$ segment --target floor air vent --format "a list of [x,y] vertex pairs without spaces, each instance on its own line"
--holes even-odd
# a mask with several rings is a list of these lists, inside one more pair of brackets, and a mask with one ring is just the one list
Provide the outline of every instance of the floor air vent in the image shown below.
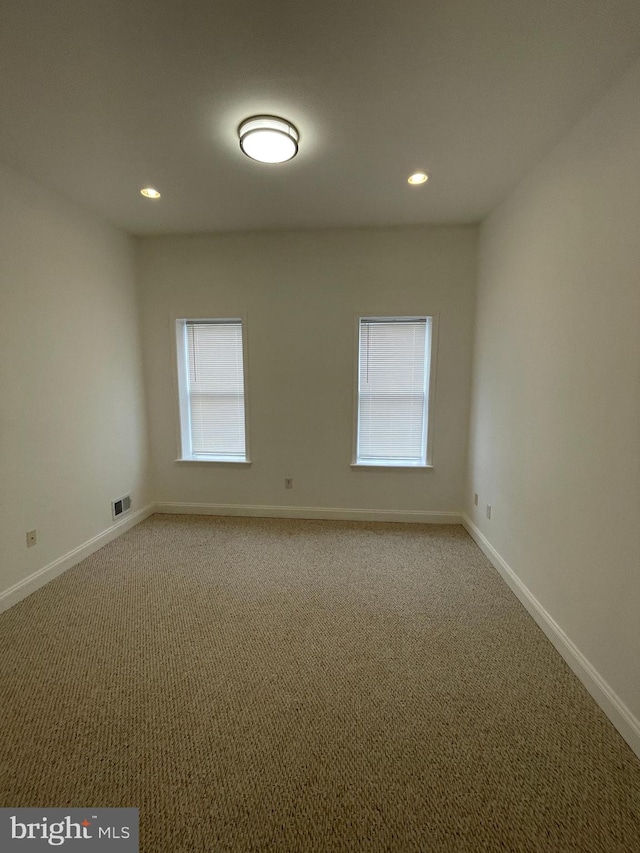
[[112,502],[112,516],[114,520],[129,511],[131,507],[131,498],[129,494],[117,500]]

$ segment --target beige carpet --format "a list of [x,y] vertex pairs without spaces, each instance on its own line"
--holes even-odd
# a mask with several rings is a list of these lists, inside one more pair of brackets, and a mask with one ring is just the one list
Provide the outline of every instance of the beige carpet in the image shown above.
[[139,806],[143,853],[262,851],[640,851],[640,764],[461,527],[164,516],[157,514],[0,617],[2,731],[0,806]]

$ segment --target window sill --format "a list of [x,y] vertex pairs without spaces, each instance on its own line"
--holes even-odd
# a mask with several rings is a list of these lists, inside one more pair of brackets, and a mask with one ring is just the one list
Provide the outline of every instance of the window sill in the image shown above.
[[390,463],[360,463],[352,462],[350,468],[376,470],[410,470],[418,470],[433,469],[433,464],[422,464],[418,465],[414,464]]
[[206,457],[187,457],[183,458],[177,458],[174,462],[183,463],[208,464],[239,465],[243,466],[252,464],[251,460],[242,460],[228,459],[213,457],[208,458]]

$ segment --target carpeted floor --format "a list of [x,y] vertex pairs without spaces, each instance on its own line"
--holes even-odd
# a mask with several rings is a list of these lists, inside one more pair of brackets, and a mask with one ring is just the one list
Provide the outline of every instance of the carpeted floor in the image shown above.
[[0,617],[2,733],[0,806],[138,806],[143,853],[215,853],[219,851],[451,851],[640,851],[640,763],[461,527],[155,515]]

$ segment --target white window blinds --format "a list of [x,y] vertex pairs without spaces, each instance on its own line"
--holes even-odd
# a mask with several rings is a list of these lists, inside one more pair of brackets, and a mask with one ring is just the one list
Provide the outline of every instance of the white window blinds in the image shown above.
[[359,325],[358,402],[357,420],[356,464],[385,465],[426,465],[429,377],[432,317],[416,318],[361,318]]
[[245,406],[242,325],[240,320],[217,320],[213,321],[187,321],[185,325],[187,360],[187,388],[190,443],[190,456],[213,457],[230,461],[246,461]]

